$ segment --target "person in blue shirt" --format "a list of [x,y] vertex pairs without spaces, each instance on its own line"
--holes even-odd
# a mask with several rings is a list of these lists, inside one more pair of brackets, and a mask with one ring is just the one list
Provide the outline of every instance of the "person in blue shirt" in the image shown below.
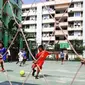
[[23,49],[23,64],[25,64],[27,59],[27,57],[25,49]]
[[60,52],[60,56],[62,63],[60,64],[63,64],[64,60],[64,52],[62,51]]
[[20,61],[20,65],[21,67],[23,63],[23,66],[26,62],[27,58],[26,51],[23,49],[22,48],[18,54],[19,55],[19,59],[16,64],[18,64]]
[[0,41],[0,62],[2,70],[3,71],[4,71],[4,67],[3,63],[6,59],[6,54],[7,56],[6,49],[5,47],[4,49],[4,45],[2,41]]

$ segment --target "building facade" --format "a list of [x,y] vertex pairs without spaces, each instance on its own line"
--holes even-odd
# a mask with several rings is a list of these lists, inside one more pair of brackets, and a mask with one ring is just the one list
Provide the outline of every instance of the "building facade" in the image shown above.
[[[34,3],[31,7],[31,4],[23,5],[22,6],[22,10],[23,14],[22,15],[23,21],[26,16],[27,16],[27,18],[24,22],[22,21],[23,26],[24,30],[28,35],[28,40],[32,41],[36,41],[38,45],[42,43],[45,44],[50,40],[49,45],[52,47],[55,43],[59,42],[60,43],[60,47],[63,48],[70,48],[70,47],[64,35],[58,26],[55,25],[57,20],[58,22],[59,20],[59,24],[62,28],[65,34],[70,41],[78,39],[76,40],[83,40],[83,0],[73,0],[72,4],[71,4],[69,8],[69,5],[71,1],[72,0],[47,0],[46,2],[42,3]],[[54,30],[54,34],[53,32]]]

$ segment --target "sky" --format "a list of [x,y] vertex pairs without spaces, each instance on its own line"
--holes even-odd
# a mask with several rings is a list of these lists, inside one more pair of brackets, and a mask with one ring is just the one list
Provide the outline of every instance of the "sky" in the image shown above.
[[[34,0],[21,0],[25,3],[23,4],[29,4],[34,2]],[[39,2],[42,0],[35,0],[35,2]],[[45,1],[46,0],[44,0],[41,1]]]

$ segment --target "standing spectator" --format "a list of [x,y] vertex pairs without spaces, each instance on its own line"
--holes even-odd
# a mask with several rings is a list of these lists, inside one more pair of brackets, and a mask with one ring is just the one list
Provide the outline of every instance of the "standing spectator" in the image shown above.
[[68,61],[68,53],[66,53],[66,61]]
[[25,64],[27,59],[26,51],[23,49],[23,64]]
[[61,60],[61,64],[63,64],[64,60],[64,52],[62,50],[60,53]]
[[59,54],[57,52],[55,56],[57,61],[58,61],[59,57]]
[[23,62],[23,50],[20,50],[18,54],[19,58],[18,56],[18,61],[16,63],[17,65],[20,61],[20,67]]

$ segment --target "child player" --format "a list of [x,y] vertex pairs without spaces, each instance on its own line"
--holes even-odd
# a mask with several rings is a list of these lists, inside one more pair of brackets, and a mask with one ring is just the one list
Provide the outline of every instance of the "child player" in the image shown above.
[[38,79],[38,75],[39,75],[41,68],[42,70],[42,65],[43,65],[46,58],[49,54],[52,54],[47,51],[46,52],[41,44],[38,48],[39,52],[35,57],[37,60],[35,60],[33,65],[32,66],[32,71],[33,69],[32,76],[34,76],[36,71],[35,68],[37,68],[37,73],[35,77],[37,79]]
[[63,49],[60,53],[61,60],[61,64],[63,64],[64,60],[64,54]]
[[5,50],[4,45],[2,42],[3,41],[0,41],[0,62],[2,70],[0,71],[4,71],[4,67],[3,63],[6,59],[6,54],[7,56],[6,52],[6,48]]

